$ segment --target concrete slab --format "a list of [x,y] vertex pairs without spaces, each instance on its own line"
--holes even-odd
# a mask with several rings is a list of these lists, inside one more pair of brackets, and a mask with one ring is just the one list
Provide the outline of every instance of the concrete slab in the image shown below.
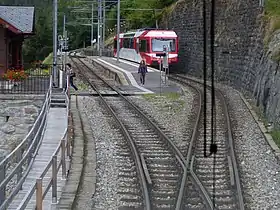
[[165,72],[161,72],[157,69],[148,67],[148,72],[146,78],[145,85],[141,85],[140,80],[140,74],[138,74],[138,64],[121,59],[118,64],[116,58],[108,57],[98,57],[92,56],[88,57],[94,62],[98,61],[99,65],[100,63],[104,66],[109,66],[115,70],[121,72],[125,77],[128,83],[128,85],[119,86],[120,90],[124,91],[125,93],[132,94],[145,94],[149,93],[172,92],[182,92],[181,87],[173,82],[169,81],[167,77],[165,77]]

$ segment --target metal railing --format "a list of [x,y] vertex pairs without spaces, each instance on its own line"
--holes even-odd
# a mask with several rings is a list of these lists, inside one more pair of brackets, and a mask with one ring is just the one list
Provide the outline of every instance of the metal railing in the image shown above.
[[[27,70],[24,71],[24,75],[27,75],[27,78],[24,79],[19,81],[15,81],[7,79],[6,81],[4,77],[0,77],[0,93],[5,94],[21,93],[30,94],[43,94],[48,91],[49,87],[49,82],[51,74],[51,66],[49,65],[45,65],[45,66],[31,68]],[[10,71],[11,74],[14,71]]]
[[[47,94],[46,92],[45,100],[39,115],[31,129],[21,143],[7,156],[0,162],[0,210],[6,209],[18,192],[22,189],[22,185],[30,170],[43,137],[46,126],[47,117],[51,99],[52,91],[52,78],[50,75],[49,84],[49,88]],[[6,188],[9,183],[16,177],[17,183],[15,187],[12,187],[11,192],[6,196],[7,191]],[[9,168],[10,169],[8,175],[7,173]],[[11,165],[16,164],[14,167]]]
[[[21,202],[19,207],[16,209],[20,210],[24,210],[28,204],[35,192],[36,190],[36,206],[33,208],[37,210],[42,210],[43,208],[43,201],[48,192],[49,192],[50,188],[52,188],[52,203],[56,204],[58,200],[57,191],[57,178],[60,168],[62,168],[62,179],[66,180],[66,156],[70,157],[70,143],[67,139],[67,127],[64,134],[64,136],[61,140],[60,143],[56,149],[44,170],[41,174],[39,178],[36,179],[36,182],[30,186],[30,189]],[[51,177],[47,183],[43,191],[43,180],[48,172],[49,172],[50,168],[52,168],[52,173]],[[60,159],[59,163],[57,162],[58,156],[59,151],[61,151],[60,155]]]
[[[28,204],[36,190],[36,205],[33,209],[39,210],[43,210],[43,201],[48,192],[52,187],[52,203],[55,204],[58,202],[57,189],[57,178],[60,168],[62,168],[62,179],[66,180],[66,173],[67,169],[66,162],[66,158],[69,158],[71,154],[71,142],[68,136],[68,130],[70,113],[69,92],[69,76],[67,79],[67,87],[65,93],[66,103],[67,109],[67,115],[68,119],[67,128],[65,129],[63,137],[60,142],[52,156],[41,175],[36,180],[32,186],[30,186],[30,189],[21,202],[17,210],[24,210]],[[52,173],[51,177],[47,183],[43,191],[43,180],[49,171],[51,167]],[[60,150],[60,161],[57,163],[58,155]]]

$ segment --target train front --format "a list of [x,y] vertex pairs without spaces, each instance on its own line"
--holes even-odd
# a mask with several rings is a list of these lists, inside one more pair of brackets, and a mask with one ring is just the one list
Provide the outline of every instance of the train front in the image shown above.
[[[162,31],[155,34],[154,33],[154,37],[152,36],[151,35],[151,40],[152,62],[152,66],[159,66],[160,58],[156,55],[158,54],[165,53],[167,54],[168,64],[171,66],[176,63],[178,62],[178,38],[175,32],[173,31]],[[146,34],[149,35],[149,34],[150,33]]]

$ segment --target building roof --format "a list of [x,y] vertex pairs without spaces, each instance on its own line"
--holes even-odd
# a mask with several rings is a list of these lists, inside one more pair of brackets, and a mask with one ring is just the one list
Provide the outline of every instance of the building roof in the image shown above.
[[10,24],[23,33],[27,33],[25,34],[31,33],[33,32],[34,16],[34,7],[11,6],[0,6],[0,18],[6,22]]

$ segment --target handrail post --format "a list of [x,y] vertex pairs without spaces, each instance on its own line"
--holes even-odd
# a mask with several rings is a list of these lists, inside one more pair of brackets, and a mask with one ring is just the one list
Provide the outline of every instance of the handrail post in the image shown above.
[[[0,206],[2,205],[5,200],[6,192],[6,187],[2,187],[4,188],[0,189]],[[6,169],[5,165],[1,165],[3,166],[0,166],[0,183],[2,183],[2,182],[5,178],[5,170],[6,172],[5,168]],[[1,157],[0,160],[0,162],[5,158],[3,157]]]
[[66,165],[65,152],[66,148],[65,150],[65,139],[62,139],[61,142],[61,159],[62,163],[61,161],[62,165],[62,179],[66,179]]
[[57,203],[57,157],[55,154],[52,158],[52,203]]
[[[70,130],[70,126],[71,120],[70,111],[68,111],[68,118],[67,129],[66,133],[67,132],[66,136],[67,140],[67,145],[66,143],[67,149],[66,147],[67,151],[67,157],[70,157],[71,156],[70,152],[70,148],[71,144],[69,132]],[[70,102],[69,103],[70,105]]]
[[42,207],[43,202],[42,187],[42,178],[38,178],[36,181],[36,210],[40,210],[44,209]]
[[[17,163],[19,163],[21,161],[23,153],[24,152],[23,149],[19,149],[16,155]],[[22,173],[23,169],[22,171],[22,166],[20,166],[17,173],[17,183],[19,183],[22,177]],[[21,184],[20,190],[22,190],[22,186]]]

